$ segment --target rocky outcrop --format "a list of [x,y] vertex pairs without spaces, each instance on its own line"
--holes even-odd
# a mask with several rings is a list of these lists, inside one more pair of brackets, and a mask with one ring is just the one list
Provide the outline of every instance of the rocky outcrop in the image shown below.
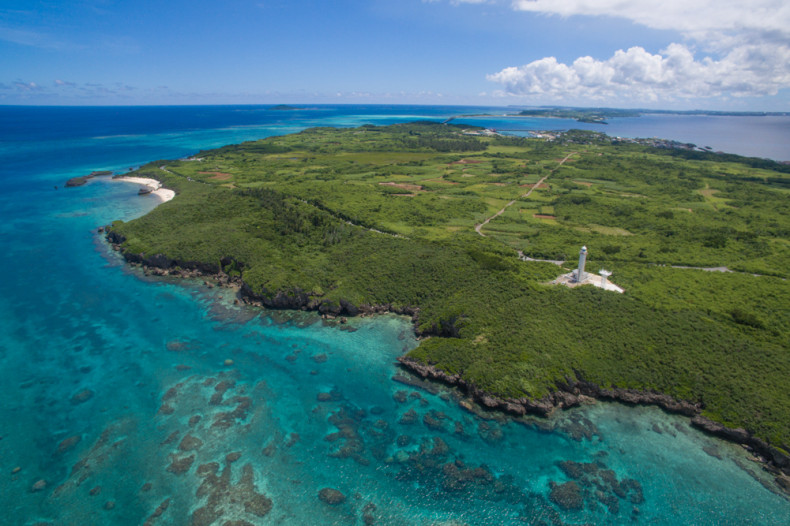
[[[222,271],[222,266],[233,264],[238,268],[244,268],[241,264],[230,258],[223,258],[217,263],[210,263],[199,261],[184,260],[171,258],[161,253],[150,255],[143,253],[135,253],[121,247],[126,240],[125,236],[113,230],[111,225],[104,227],[106,238],[110,243],[113,249],[120,252],[126,261],[131,264],[141,266],[146,273],[155,275],[164,276],[168,275],[193,278],[200,277],[209,277],[216,278],[222,285],[234,280]],[[237,279],[236,283],[240,285],[242,280]]]
[[551,481],[550,499],[564,510],[581,510],[584,505],[584,500],[580,489],[577,483],[572,480],[563,484],[557,484]]
[[485,392],[462,378],[460,374],[449,374],[429,364],[425,364],[407,356],[402,356],[397,359],[402,367],[421,377],[458,388],[486,409],[502,411],[515,416],[531,414],[547,417],[559,409],[574,407],[592,399],[619,402],[632,405],[655,405],[669,412],[692,417],[691,424],[700,430],[730,441],[740,443],[758,455],[757,459],[766,462],[766,469],[785,481],[790,474],[790,455],[786,454],[787,447],[779,448],[752,435],[749,431],[739,428],[732,429],[700,415],[703,406],[686,401],[678,400],[668,395],[651,391],[641,391],[633,389],[612,388],[606,389],[586,381],[567,378],[565,382],[558,383],[556,390],[539,399],[502,399]]
[[518,399],[502,399],[485,392],[463,379],[460,374],[449,374],[431,365],[425,364],[407,356],[402,356],[397,359],[403,367],[424,378],[458,387],[485,408],[503,411],[515,415],[536,414],[542,416],[548,416],[558,409],[575,407],[590,399],[616,401],[633,405],[656,405],[670,412],[693,416],[699,414],[701,407],[697,404],[677,400],[667,395],[655,392],[616,388],[606,389],[585,381],[566,379],[566,381],[558,384],[558,390],[550,393],[539,399],[522,398]]
[[76,187],[81,186],[87,183],[91,179],[95,177],[102,176],[112,175],[112,171],[94,171],[88,175],[75,177],[70,179],[65,183],[65,187]]
[[333,488],[322,488],[318,494],[318,498],[323,502],[332,506],[337,505],[342,503],[346,500],[346,496],[338,490]]
[[731,441],[741,443],[748,443],[751,437],[747,431],[741,428],[732,429],[728,428],[721,424],[713,421],[701,415],[697,415],[692,418],[691,423],[693,426],[710,434],[716,435]]
[[69,179],[65,184],[65,187],[76,187],[81,186],[86,184],[91,177],[89,176],[80,176]]
[[120,250],[120,245],[127,240],[123,235],[113,230],[111,224],[103,228],[106,232],[106,239],[108,240],[115,250]]
[[[172,269],[176,269],[190,271],[197,271],[197,275],[208,276],[213,276],[220,273],[220,268],[219,264],[196,261],[191,261],[172,259],[162,254],[147,255],[143,253],[136,254],[126,251],[122,251],[124,258],[130,263],[137,264],[151,269],[168,271]],[[159,272],[153,272],[160,275],[169,275]]]

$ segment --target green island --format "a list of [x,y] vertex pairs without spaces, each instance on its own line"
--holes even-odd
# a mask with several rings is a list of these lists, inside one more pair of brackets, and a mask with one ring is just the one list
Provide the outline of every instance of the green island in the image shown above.
[[[219,275],[240,285],[243,298],[272,307],[313,309],[334,317],[386,310],[413,314],[422,342],[402,360],[413,369],[475,392],[482,403],[516,413],[580,404],[585,393],[629,401],[656,403],[726,428],[724,435],[738,441],[757,440],[780,467],[788,464],[790,408],[790,167],[772,161],[614,141],[600,133],[571,131],[551,140],[485,135],[475,127],[427,122],[345,129],[323,128],[205,151],[188,160],[151,162],[130,175],[155,178],[177,193],[175,198],[134,221],[113,223],[107,233],[128,260],[165,273],[188,271]],[[570,288],[549,282],[575,269],[581,245],[588,246],[587,271],[607,268],[623,294],[588,286]]]
[[580,122],[603,124],[608,124],[605,119],[615,117],[638,117],[641,113],[638,111],[607,108],[565,108],[550,107],[546,108],[529,109],[520,111],[517,115],[522,116],[573,119]]
[[605,119],[610,118],[637,117],[646,114],[687,115],[728,116],[754,116],[786,115],[786,112],[748,112],[726,111],[696,110],[685,111],[675,110],[637,109],[597,108],[557,107],[550,106],[522,110],[515,115],[521,116],[554,118],[573,119],[579,122],[598,124],[608,124]]

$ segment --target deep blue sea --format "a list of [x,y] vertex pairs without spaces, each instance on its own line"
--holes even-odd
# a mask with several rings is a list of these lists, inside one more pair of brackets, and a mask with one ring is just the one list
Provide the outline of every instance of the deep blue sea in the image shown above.
[[[138,217],[158,205],[154,196],[137,196],[137,185],[97,178],[80,188],[63,188],[66,179],[96,170],[125,171],[150,160],[182,157],[225,144],[298,131],[310,126],[356,126],[495,111],[491,108],[324,106],[295,111],[271,111],[260,106],[228,107],[48,108],[0,107],[0,373],[0,523],[11,525],[264,525],[499,525],[503,524],[790,525],[790,501],[772,492],[771,480],[740,446],[708,437],[691,428],[688,420],[658,410],[600,403],[542,420],[517,421],[463,409],[457,393],[441,388],[429,390],[395,381],[395,358],[417,344],[408,320],[394,316],[350,320],[347,329],[326,326],[312,314],[284,315],[233,305],[233,293],[197,282],[152,280],[127,267],[95,231],[112,220]],[[544,118],[533,125],[537,129],[575,126]]]

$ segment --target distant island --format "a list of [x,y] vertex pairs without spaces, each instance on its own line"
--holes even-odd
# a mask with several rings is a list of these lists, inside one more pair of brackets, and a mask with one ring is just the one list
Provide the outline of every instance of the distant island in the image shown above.
[[663,110],[599,108],[550,107],[541,107],[537,108],[525,109],[515,115],[524,116],[573,119],[579,122],[602,124],[607,124],[606,118],[618,118],[637,117],[646,114],[691,115],[734,116],[787,116],[788,112],[732,112],[701,110]]
[[543,108],[523,110],[517,114],[521,116],[549,117],[556,118],[573,119],[580,122],[603,124],[607,124],[605,118],[620,117],[638,117],[641,113],[629,110],[605,109],[573,108]]
[[298,108],[291,106],[283,104],[281,104],[268,108],[271,110],[278,111],[297,110]]
[[[458,386],[484,406],[515,414],[546,413],[594,398],[653,404],[691,416],[696,426],[748,445],[770,460],[777,479],[790,488],[790,454],[790,351],[789,271],[790,166],[765,160],[699,151],[680,144],[619,141],[599,133],[574,130],[542,139],[493,135],[479,127],[424,122],[345,129],[321,128],[202,152],[192,160],[156,161],[131,175],[157,179],[178,196],[140,219],[109,225],[107,237],[127,260],[154,275],[205,276],[238,289],[242,301],[271,308],[315,310],[333,324],[347,317],[390,311],[411,316],[421,345],[400,359],[404,367],[426,378]],[[626,292],[622,294],[584,285],[571,289],[550,283],[575,268],[581,245],[588,246],[588,271],[606,270]]]

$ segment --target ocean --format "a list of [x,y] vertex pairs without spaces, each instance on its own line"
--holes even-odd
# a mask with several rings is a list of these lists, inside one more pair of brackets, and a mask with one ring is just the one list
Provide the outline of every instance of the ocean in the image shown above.
[[[636,117],[623,117],[606,119],[607,124],[578,122],[570,119],[554,119],[527,117],[513,117],[514,110],[499,110],[500,117],[494,115],[460,118],[453,122],[483,125],[504,133],[527,136],[529,130],[557,130],[580,129],[601,132],[613,137],[636,138],[659,138],[694,144],[698,147],[746,156],[764,158],[780,161],[790,161],[790,116],[784,115],[751,116],[646,114]],[[512,116],[502,116],[503,112]]]
[[[327,326],[314,314],[271,312],[235,305],[232,292],[195,281],[152,279],[129,267],[108,248],[96,227],[144,215],[158,204],[154,196],[137,196],[137,186],[99,177],[80,188],[63,188],[66,179],[100,169],[122,173],[149,160],[183,157],[226,144],[298,131],[311,126],[355,126],[499,111],[493,108],[394,106],[319,106],[293,111],[274,111],[254,106],[219,107],[0,108],[0,320],[0,507],[6,525],[358,524],[399,525],[601,524],[790,525],[790,501],[772,491],[772,481],[740,446],[709,437],[690,427],[689,420],[652,408],[600,403],[543,419],[516,420],[463,408],[458,393],[440,386],[410,384],[394,360],[418,344],[407,319],[395,316],[350,320],[344,327]],[[534,129],[556,129],[571,123],[539,118]],[[672,127],[663,116],[659,134]],[[697,143],[719,149],[714,140]]]

